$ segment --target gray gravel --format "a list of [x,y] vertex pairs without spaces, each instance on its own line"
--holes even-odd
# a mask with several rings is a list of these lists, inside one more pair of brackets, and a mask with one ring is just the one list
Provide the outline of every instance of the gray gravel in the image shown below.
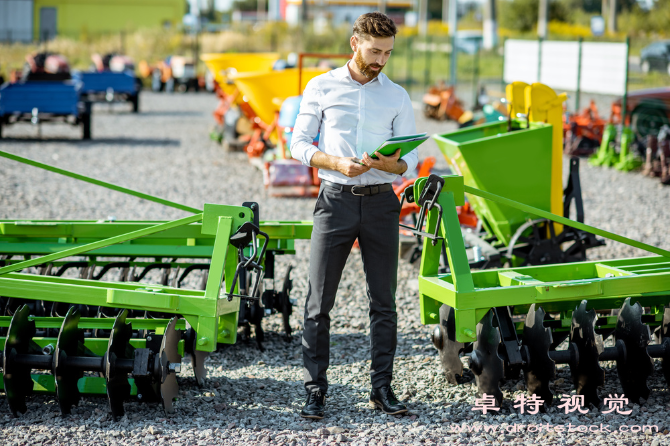
[[[508,381],[503,388],[507,401],[500,413],[483,415],[471,410],[475,401],[474,380],[458,387],[445,384],[435,351],[427,339],[431,328],[420,325],[416,267],[401,263],[398,288],[399,337],[394,386],[412,409],[408,417],[385,416],[368,408],[369,326],[360,256],[350,256],[332,317],[332,364],[329,374],[331,386],[327,417],[321,422],[304,421],[296,415],[303,401],[299,335],[306,283],[309,242],[298,242],[295,258],[279,257],[279,272],[290,262],[294,264],[294,295],[300,301],[291,322],[297,333],[289,344],[282,339],[279,317],[266,318],[266,352],[259,352],[253,341],[223,348],[207,360],[209,375],[204,388],[197,388],[187,359],[181,375],[176,415],[168,418],[155,404],[126,403],[127,416],[117,424],[111,420],[105,398],[86,398],[69,418],[61,418],[53,396],[31,397],[28,413],[17,419],[11,418],[4,397],[0,397],[0,425],[2,444],[211,444],[266,443],[296,445],[341,443],[364,444],[604,444],[669,444],[670,396],[658,363],[650,384],[653,396],[641,407],[630,405],[631,415],[605,415],[592,409],[587,415],[565,414],[554,406],[547,414],[519,414],[510,401],[523,393],[523,380]],[[79,142],[79,130],[62,125],[43,125],[42,139],[36,139],[36,129],[23,124],[6,129],[7,140],[0,141],[0,149],[197,207],[205,203],[239,204],[245,201],[259,201],[262,219],[311,219],[313,199],[276,199],[265,196],[260,172],[249,165],[244,154],[227,154],[207,137],[216,100],[210,95],[161,95],[143,93],[140,115],[129,114],[127,106],[96,107],[93,120],[93,142]],[[112,215],[119,219],[169,219],[182,217],[186,214],[0,158],[0,218],[27,218],[98,219]],[[670,247],[666,223],[670,213],[669,189],[636,173],[627,174],[583,165],[581,177],[586,209],[586,222],[657,246]],[[642,255],[638,250],[611,243],[592,252],[592,259]],[[568,369],[560,366],[554,388],[557,395],[574,393]],[[622,394],[613,364],[606,365],[606,387],[600,395]],[[454,128],[453,124],[427,122],[417,113],[419,130],[443,133]],[[620,425],[657,425],[660,433],[618,433]],[[421,154],[437,156],[437,170],[446,171],[446,163],[431,140]],[[568,432],[570,422],[574,426],[596,426],[611,430],[596,433]],[[516,428],[542,424],[540,433]],[[566,432],[555,432],[554,426],[565,426]]]

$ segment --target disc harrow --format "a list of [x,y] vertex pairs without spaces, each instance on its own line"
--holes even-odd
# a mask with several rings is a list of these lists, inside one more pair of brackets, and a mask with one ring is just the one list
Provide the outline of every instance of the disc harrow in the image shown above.
[[[439,353],[441,365],[449,383],[463,382],[464,371],[460,356],[469,355],[469,370],[474,374],[479,395],[493,396],[497,406],[502,406],[503,396],[500,385],[504,380],[517,379],[522,371],[528,393],[543,401],[542,411],[553,404],[554,397],[550,384],[556,377],[556,365],[568,365],[577,395],[584,396],[584,404],[599,407],[603,404],[598,390],[605,385],[605,373],[600,364],[607,361],[615,361],[621,389],[631,403],[643,403],[650,395],[648,380],[654,370],[653,358],[660,358],[667,381],[670,359],[670,252],[651,246],[464,185],[462,176],[432,176],[416,181],[411,197],[435,197],[428,200],[417,200],[427,221],[426,228],[418,226],[415,231],[424,237],[423,256],[419,280],[422,323],[437,324],[431,338]],[[462,205],[465,192],[537,215],[550,221],[650,251],[661,256],[471,271],[460,230],[456,206]],[[444,248],[447,252],[450,274],[440,273],[440,256]],[[613,346],[605,346],[605,341],[611,337]],[[656,333],[657,343],[652,344],[652,332]]]
[[107,394],[113,418],[123,417],[123,404],[130,396],[142,401],[159,401],[167,413],[175,412],[173,401],[178,393],[177,376],[183,354],[190,356],[197,384],[203,385],[206,378],[206,358],[218,345],[236,343],[239,326],[247,336],[253,324],[257,343],[262,350],[262,318],[280,313],[288,340],[291,336],[290,317],[294,300],[290,297],[292,286],[290,265],[276,289],[275,276],[275,256],[295,253],[294,239],[311,237],[311,222],[260,222],[258,205],[252,202],[237,206],[206,204],[203,211],[5,153],[0,151],[1,156],[196,214],[169,222],[143,221],[0,221],[0,354],[2,358],[0,388],[5,391],[10,409],[15,416],[27,410],[27,397],[34,393],[51,393],[56,395],[62,414],[67,415],[84,394]]

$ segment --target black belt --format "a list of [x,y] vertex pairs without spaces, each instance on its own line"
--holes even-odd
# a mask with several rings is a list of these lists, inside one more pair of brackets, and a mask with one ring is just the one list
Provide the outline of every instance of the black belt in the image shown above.
[[375,195],[383,192],[387,192],[393,190],[392,184],[388,183],[376,185],[343,185],[335,183],[328,181],[322,180],[322,183],[327,186],[345,192],[351,193],[354,195],[358,196]]

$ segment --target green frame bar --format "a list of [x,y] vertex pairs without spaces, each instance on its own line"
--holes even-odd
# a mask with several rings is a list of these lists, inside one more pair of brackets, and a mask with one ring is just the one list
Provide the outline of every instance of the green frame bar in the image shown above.
[[[445,184],[437,202],[443,207],[443,216],[438,229],[440,238],[434,247],[431,240],[425,238],[419,277],[419,287],[422,324],[439,324],[439,308],[444,303],[455,309],[456,339],[461,342],[475,341],[476,324],[493,307],[514,306],[515,313],[521,314],[532,304],[539,304],[548,312],[562,312],[568,316],[583,299],[588,299],[588,308],[608,309],[620,307],[628,296],[646,306],[657,307],[670,304],[670,252],[586,225],[502,197],[465,186],[461,176],[444,176]],[[471,271],[465,253],[456,207],[464,202],[464,192],[502,203],[565,225],[580,229],[650,251],[663,254],[659,256],[613,260],[475,271]],[[442,242],[446,244],[447,257],[451,274],[438,274],[439,261]],[[433,232],[437,224],[437,208],[428,212],[427,232]],[[415,183],[415,196],[419,196],[427,180],[423,177]]]

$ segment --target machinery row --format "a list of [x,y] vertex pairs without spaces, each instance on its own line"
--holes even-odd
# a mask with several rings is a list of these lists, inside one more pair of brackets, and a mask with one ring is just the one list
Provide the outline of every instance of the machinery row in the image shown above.
[[[653,358],[662,358],[666,369],[670,290],[670,252],[585,225],[577,159],[571,160],[567,188],[563,189],[563,96],[542,85],[517,82],[506,87],[507,118],[433,136],[456,175],[430,176],[430,160],[425,160],[419,179],[405,183],[401,192],[402,206],[411,218],[400,229],[421,240],[419,282],[422,323],[436,325],[432,338],[449,382],[457,383],[465,376],[460,356],[466,354],[480,394],[494,395],[497,405],[503,404],[500,382],[523,374],[528,391],[552,405],[550,386],[557,364],[569,364],[577,393],[596,406],[600,403],[599,387],[605,382],[601,361],[616,361],[621,387],[631,402],[649,397],[647,379],[653,371]],[[258,204],[228,205],[208,204],[196,209],[2,152],[1,156],[189,212],[191,216],[170,222],[60,221],[0,221],[0,323],[3,387],[12,414],[24,413],[28,396],[35,392],[54,393],[64,415],[86,394],[107,394],[114,418],[122,415],[125,400],[160,401],[167,412],[173,412],[182,355],[190,355],[198,384],[206,377],[205,357],[220,344],[234,343],[239,333],[250,335],[252,326],[260,348],[263,340],[262,318],[280,314],[288,337],[292,308],[290,267],[283,275],[275,273],[275,256],[294,253],[293,240],[310,238],[311,222],[261,221]],[[276,55],[254,55],[254,64],[265,57],[266,72],[234,73],[229,69],[211,70],[234,81],[219,79],[221,132],[232,131],[233,104],[246,112],[253,131],[247,141],[232,132],[230,142],[244,141],[247,154],[262,146],[265,155],[274,147],[277,159],[283,161],[292,127],[280,117],[292,102],[282,85],[296,85],[295,93],[322,68],[271,70]],[[604,243],[597,235],[648,250],[659,256],[605,261],[587,261],[587,251]],[[304,187],[315,187],[315,175],[311,171]],[[607,337],[613,336],[613,347],[604,347]],[[652,344],[652,331],[659,342]]]

